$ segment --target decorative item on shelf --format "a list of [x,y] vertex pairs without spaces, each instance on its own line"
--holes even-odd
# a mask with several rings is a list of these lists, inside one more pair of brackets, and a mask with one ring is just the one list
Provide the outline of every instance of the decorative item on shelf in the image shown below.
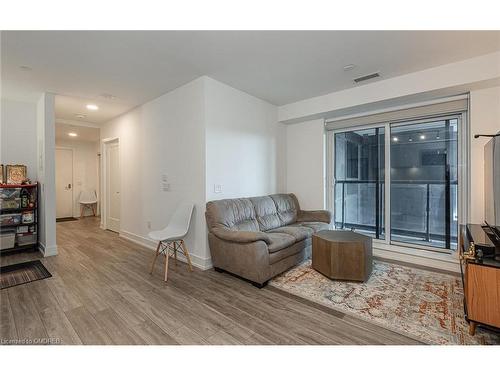
[[18,198],[13,198],[15,199],[4,199],[0,200],[0,208],[3,210],[7,210],[18,209],[20,205],[20,203]]
[[7,200],[19,198],[19,196],[20,190],[16,188],[1,188],[0,191],[0,199],[5,200]]
[[15,214],[6,214],[0,215],[0,225],[5,226],[16,225],[20,223],[22,215],[17,213]]
[[3,184],[4,182],[4,165],[2,164],[0,164],[0,184]]
[[27,178],[27,167],[24,165],[7,165],[6,168],[6,183],[9,184],[18,185],[23,183]]
[[21,208],[28,208],[29,206],[30,200],[29,193],[27,189],[23,188],[21,191],[20,195],[21,201]]
[[34,223],[34,215],[33,211],[26,211],[28,212],[23,212],[22,217],[22,223],[25,224],[29,224]]
[[29,226],[25,225],[17,227],[17,233],[26,233],[30,232],[29,228],[30,228]]
[[30,194],[29,198],[29,202],[28,206],[29,208],[33,208],[35,207],[35,203],[37,200],[37,190],[35,189],[29,189]]

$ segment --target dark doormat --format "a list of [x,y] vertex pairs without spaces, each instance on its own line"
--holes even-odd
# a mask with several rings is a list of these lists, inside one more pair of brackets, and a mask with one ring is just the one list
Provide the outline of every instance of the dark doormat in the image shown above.
[[43,279],[53,277],[50,273],[39,260],[9,265],[0,267],[0,281],[1,289],[9,288],[18,285],[24,284]]
[[75,221],[79,220],[73,217],[68,217],[66,218],[58,218],[57,217],[56,222],[65,222],[71,221]]

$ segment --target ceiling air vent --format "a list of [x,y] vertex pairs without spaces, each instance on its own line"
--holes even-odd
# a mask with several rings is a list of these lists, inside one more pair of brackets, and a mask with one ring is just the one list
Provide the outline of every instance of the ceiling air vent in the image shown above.
[[374,73],[359,77],[354,79],[354,82],[357,83],[375,78],[380,77],[380,75],[377,71],[377,73]]

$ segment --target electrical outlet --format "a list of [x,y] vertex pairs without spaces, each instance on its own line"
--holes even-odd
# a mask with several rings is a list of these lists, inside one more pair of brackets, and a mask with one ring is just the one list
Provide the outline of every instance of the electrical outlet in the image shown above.
[[214,193],[222,193],[222,185],[218,184],[215,184],[214,187]]

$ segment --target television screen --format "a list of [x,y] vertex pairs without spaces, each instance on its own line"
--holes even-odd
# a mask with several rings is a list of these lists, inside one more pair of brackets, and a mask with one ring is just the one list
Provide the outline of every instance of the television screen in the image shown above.
[[485,219],[488,224],[492,226],[500,226],[500,137],[494,137],[486,144],[484,154],[485,178],[484,182],[485,206]]

